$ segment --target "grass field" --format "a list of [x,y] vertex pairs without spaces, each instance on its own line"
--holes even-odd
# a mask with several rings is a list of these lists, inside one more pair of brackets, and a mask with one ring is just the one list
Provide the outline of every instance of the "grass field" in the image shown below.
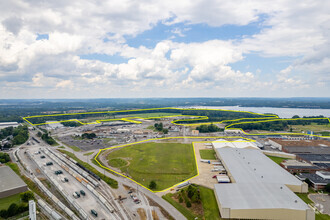
[[330,128],[329,124],[317,125],[317,123],[312,123],[309,125],[304,125],[306,126],[300,125],[291,125],[290,127],[292,128],[293,132],[299,132],[304,131],[306,133],[308,131],[320,132],[323,131],[329,131],[330,129]]
[[198,188],[200,189],[201,197],[204,211],[204,215],[205,219],[212,220],[220,219],[219,210],[217,202],[215,196],[214,191],[210,189],[205,187],[199,186]]
[[287,158],[278,157],[272,156],[266,156],[268,157],[274,161],[275,163],[279,164],[285,160],[289,159]]
[[[203,219],[212,220],[217,220],[221,219],[219,213],[219,211],[216,199],[213,190],[202,186],[197,186],[200,191],[201,195],[202,205],[204,213]],[[169,193],[161,197],[167,201],[179,211],[188,219],[194,219],[198,216],[193,213],[193,212],[183,205],[175,201],[172,197],[175,194]]]
[[189,178],[197,174],[194,152],[192,144],[168,143],[156,143],[152,142],[150,143],[145,143],[122,148],[110,153],[107,157],[108,161],[118,158],[124,159],[128,161],[129,165],[120,168],[122,173],[128,174],[131,178],[145,186],[148,187],[151,180],[156,181],[157,186],[155,190],[163,190]]
[[212,149],[201,149],[200,152],[201,159],[211,160],[215,160],[216,159],[215,155],[215,151]]
[[113,158],[115,159],[110,159],[109,161],[109,165],[113,167],[122,167],[127,165],[129,163],[125,160],[120,158]]
[[8,207],[13,203],[17,203],[15,204],[19,205],[21,204],[20,193],[7,197],[3,198],[0,199],[0,210],[4,209],[8,209]]

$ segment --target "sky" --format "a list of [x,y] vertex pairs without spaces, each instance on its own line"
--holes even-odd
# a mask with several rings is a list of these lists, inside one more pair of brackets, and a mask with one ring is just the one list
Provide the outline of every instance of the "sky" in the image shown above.
[[184,0],[119,0],[58,0],[54,1],[36,0],[9,0],[0,2],[0,99],[25,98],[112,98],[171,97],[330,97],[330,0],[196,0],[192,1]]

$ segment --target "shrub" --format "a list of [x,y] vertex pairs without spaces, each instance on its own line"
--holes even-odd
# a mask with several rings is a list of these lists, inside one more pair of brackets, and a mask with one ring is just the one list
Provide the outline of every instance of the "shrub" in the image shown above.
[[7,211],[8,218],[9,217],[14,216],[14,215],[18,214],[18,205],[16,203],[12,203],[9,207]]
[[151,181],[149,185],[149,188],[152,189],[156,189],[157,185],[155,181]]
[[182,203],[183,201],[183,199],[181,195],[179,198],[179,202]]
[[187,201],[186,203],[186,207],[189,208],[192,206],[190,201]]
[[20,196],[22,200],[22,201],[27,202],[32,199],[34,199],[34,194],[30,191],[26,191],[28,192],[24,192],[20,194]]

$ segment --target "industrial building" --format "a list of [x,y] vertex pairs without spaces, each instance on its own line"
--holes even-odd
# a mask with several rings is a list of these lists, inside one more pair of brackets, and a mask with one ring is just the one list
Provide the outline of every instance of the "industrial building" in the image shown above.
[[312,185],[312,187],[316,190],[320,190],[324,188],[327,184],[330,184],[330,172],[321,171],[317,171],[317,172],[313,174],[307,173],[302,173],[297,175],[297,176],[299,179],[304,181],[304,180],[308,179],[311,181]]
[[226,168],[228,175],[234,183],[254,183],[258,182],[265,183],[270,183],[283,184],[290,188],[294,192],[308,192],[308,188],[307,184],[299,180],[294,176],[281,167],[266,156],[259,150],[249,149],[222,148],[220,149],[215,149],[217,155],[221,160],[224,167]]
[[0,125],[0,129],[2,129],[8,127],[18,127],[19,125],[19,123],[15,122],[1,122]]
[[9,196],[27,191],[27,186],[13,170],[7,166],[0,166],[0,198],[8,197]]
[[242,183],[220,184],[215,185],[216,198],[219,206],[220,213],[222,218],[245,219],[296,219],[294,220],[303,219],[311,220],[315,219],[314,211],[288,188],[282,184],[264,183],[257,182],[255,183]]
[[222,219],[223,218],[254,219],[306,219],[311,220],[315,219],[314,211],[297,196],[294,192],[308,192],[308,185],[301,181],[279,166],[261,152],[258,147],[249,146],[251,142],[236,145],[236,142],[217,142],[212,144],[217,155],[225,168],[232,183],[225,183],[215,184],[215,193]]
[[224,139],[219,139],[217,140],[212,142],[213,147],[214,149],[229,148],[247,149],[257,149],[259,150],[258,146],[253,142],[248,141],[241,139],[240,139],[233,141],[228,141]]
[[330,154],[297,154],[297,159],[302,160],[317,166],[325,170],[330,171]]
[[323,169],[315,165],[313,165],[309,163],[299,161],[295,160],[285,160],[279,165],[282,167],[292,174],[301,173],[314,173],[317,171],[319,171]]
[[279,139],[269,138],[268,141],[271,145],[275,147],[284,152],[291,153],[302,153],[321,154],[330,154],[330,141],[324,140],[299,140],[283,139]]

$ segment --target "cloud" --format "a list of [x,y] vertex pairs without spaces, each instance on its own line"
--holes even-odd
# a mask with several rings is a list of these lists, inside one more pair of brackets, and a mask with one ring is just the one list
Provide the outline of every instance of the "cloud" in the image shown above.
[[[88,94],[96,97],[111,96],[157,96],[165,94],[176,96],[183,94],[197,96],[201,93],[212,96],[231,94],[247,96],[256,94],[265,95],[264,90],[269,88],[269,94],[284,95],[284,89],[300,95],[302,90],[321,84],[325,87],[330,87],[329,70],[330,52],[330,2],[309,0],[300,2],[276,1],[269,8],[269,3],[261,0],[243,1],[206,0],[188,1],[94,1],[80,0],[64,1],[15,0],[0,2],[0,88],[13,88],[15,81],[18,88],[34,88],[33,93],[37,97],[41,90],[49,88],[48,97],[54,97],[53,91],[63,89],[71,89],[74,97],[84,94],[82,90],[87,87],[96,92]],[[259,25],[260,32],[238,39],[223,40],[219,39],[204,40],[200,42],[184,43],[184,39],[188,33],[185,25],[194,24],[202,24],[214,27],[234,25],[238,28],[253,23]],[[262,76],[263,72],[261,66],[255,73],[249,69],[233,69],[231,65],[244,59],[251,53],[267,57],[288,57],[296,59],[283,70],[275,73],[267,78]],[[144,46],[132,47],[127,44],[126,40],[154,27],[160,22],[167,25],[174,36],[179,36],[183,43],[164,39],[159,41],[154,48]],[[129,61],[116,64],[98,61],[80,59],[80,54],[95,54],[118,55]],[[48,34],[49,39],[36,40],[39,34]],[[111,88],[111,93],[103,93],[102,87]],[[329,90],[320,90],[320,95]],[[177,23],[184,24],[179,29]],[[194,93],[188,90],[195,87]],[[316,76],[317,80],[309,80]],[[65,97],[65,93],[57,93]]]

